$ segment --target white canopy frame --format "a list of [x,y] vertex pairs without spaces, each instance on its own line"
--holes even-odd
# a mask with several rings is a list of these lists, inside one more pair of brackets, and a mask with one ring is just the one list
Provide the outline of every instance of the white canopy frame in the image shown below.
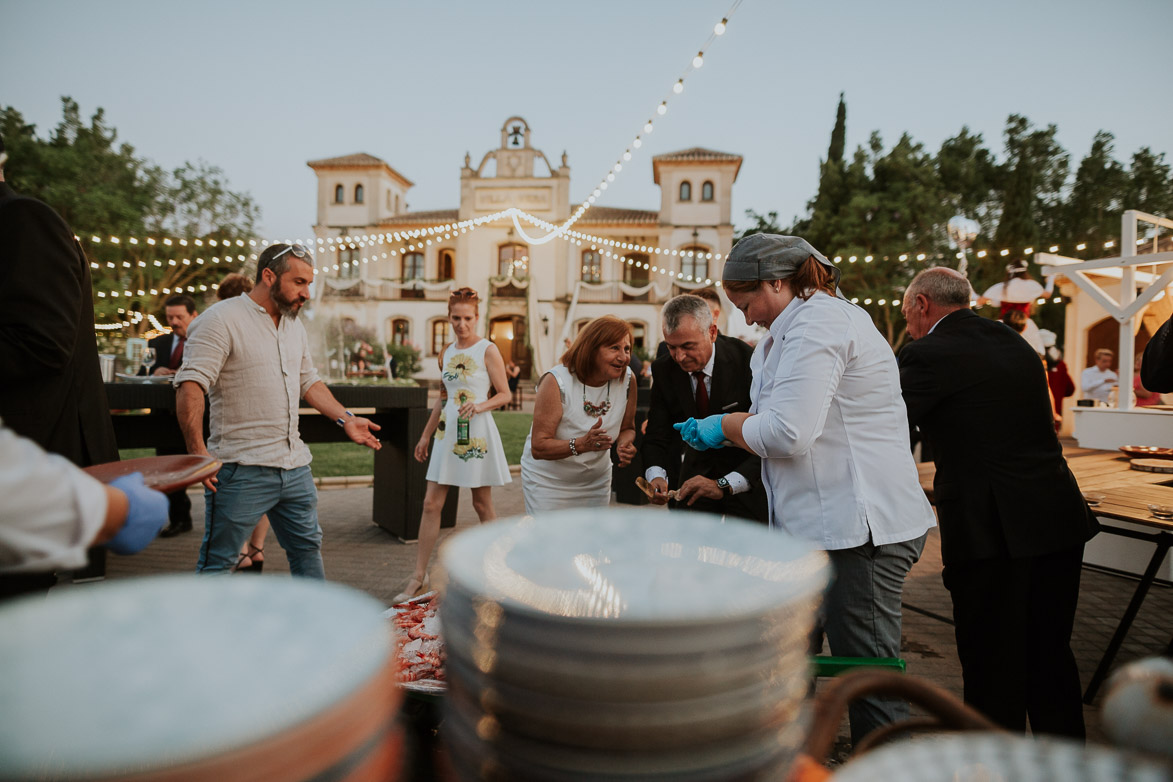
[[[1122,391],[1118,396],[1117,410],[1132,410],[1131,394],[1123,391],[1130,388],[1134,362],[1134,321],[1138,312],[1162,293],[1173,281],[1173,252],[1136,255],[1140,222],[1173,230],[1173,220],[1134,210],[1127,210],[1121,215],[1121,256],[1082,261],[1062,256],[1040,253],[1036,258],[1037,263],[1045,267],[1042,273],[1047,279],[1063,274],[1121,324],[1117,355],[1121,378],[1129,378],[1127,383],[1121,382]],[[1118,299],[1114,298],[1087,275],[1090,270],[1120,269],[1121,285]],[[1150,275],[1146,287],[1138,295],[1136,266],[1167,266],[1162,273]]]

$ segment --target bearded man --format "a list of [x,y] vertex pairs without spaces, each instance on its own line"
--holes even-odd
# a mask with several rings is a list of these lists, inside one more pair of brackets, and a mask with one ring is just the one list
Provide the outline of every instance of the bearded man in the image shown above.
[[[212,454],[224,464],[216,477],[205,480],[205,531],[196,572],[229,573],[258,519],[267,513],[280,545],[286,550],[292,575],[324,579],[316,490],[310,470],[311,454],[299,435],[299,398],[336,422],[354,442],[377,450],[381,446],[373,433],[381,427],[344,409],[317,375],[310,355],[307,332],[297,316],[308,298],[314,271],[312,254],[298,244],[274,244],[259,255],[256,285],[250,293],[217,303],[190,325],[182,364],[175,376],[178,418],[190,454]],[[205,392],[210,402],[210,437],[205,445],[202,425]]]

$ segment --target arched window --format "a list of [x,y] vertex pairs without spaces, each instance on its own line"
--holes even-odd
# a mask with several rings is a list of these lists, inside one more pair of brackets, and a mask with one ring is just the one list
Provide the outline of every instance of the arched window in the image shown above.
[[345,190],[343,184],[337,184],[334,191],[334,201],[336,204],[340,204],[344,203],[344,198]]
[[391,322],[390,331],[390,342],[395,345],[403,345],[410,341],[410,321],[405,318],[393,318]]
[[438,256],[437,280],[442,281],[450,280],[454,279],[454,258],[452,250],[440,250]]
[[395,214],[398,214],[400,210],[400,203],[399,196],[395,194],[394,201],[394,206],[393,210]]
[[587,250],[582,253],[581,278],[583,282],[592,283],[602,283],[602,256],[597,250]]
[[632,329],[632,349],[633,353],[637,349],[646,349],[646,324],[639,321],[630,321],[629,324]]
[[507,244],[499,246],[498,259],[498,276],[509,276],[511,269],[513,276],[526,276],[528,272],[528,249],[526,245],[520,244]]
[[344,278],[354,278],[359,276],[360,252],[357,248],[343,247],[338,250],[339,277]]
[[684,282],[702,282],[709,277],[708,270],[708,261],[705,256],[709,252],[706,248],[699,246],[688,246],[680,250],[680,271],[684,274]]
[[424,279],[424,255],[419,252],[409,252],[402,255],[402,279],[406,281],[420,279]]
[[[627,254],[626,259],[621,261],[623,267],[624,281],[627,285],[638,288],[649,286],[651,272],[650,269],[649,256],[641,253]],[[648,301],[648,293],[632,294],[624,292],[622,297],[624,301]]]
[[364,189],[362,184],[356,184],[354,190],[354,202],[357,204],[362,204],[364,201]]
[[702,184],[701,199],[703,201],[714,201],[714,185],[712,181],[706,181]]
[[431,338],[429,348],[429,356],[439,356],[447,343],[451,341],[451,329],[447,318],[433,320],[431,323]]
[[691,201],[691,183],[687,180],[680,182],[679,191],[679,201]]

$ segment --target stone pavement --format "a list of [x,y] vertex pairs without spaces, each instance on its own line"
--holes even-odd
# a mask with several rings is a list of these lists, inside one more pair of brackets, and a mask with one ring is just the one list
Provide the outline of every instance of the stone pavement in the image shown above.
[[[371,521],[372,489],[368,488],[325,489],[320,492],[319,513],[324,533],[323,554],[328,578],[362,590],[387,603],[403,587],[414,565],[415,545],[401,543]],[[922,559],[910,573],[905,590],[903,653],[910,675],[920,676],[961,696],[961,678],[951,623],[951,604],[940,578],[939,539],[934,531],[929,537]],[[1133,579],[1085,568],[1073,645],[1085,687],[1135,587]],[[193,571],[202,534],[203,497],[192,493],[195,528],[192,533],[155,541],[147,550],[133,557],[109,556],[108,575],[110,579]],[[1154,585],[1118,657],[1116,665],[1163,652],[1173,633],[1173,587]],[[497,514],[502,518],[523,513],[520,481],[515,475],[513,483],[493,493]],[[288,575],[288,561],[271,533],[265,546],[266,561],[264,578]],[[478,523],[467,490],[461,496],[457,530]],[[1085,709],[1090,739],[1102,742],[1098,703]],[[57,589],[82,588],[86,585],[63,585]],[[453,533],[445,529],[442,539]]]

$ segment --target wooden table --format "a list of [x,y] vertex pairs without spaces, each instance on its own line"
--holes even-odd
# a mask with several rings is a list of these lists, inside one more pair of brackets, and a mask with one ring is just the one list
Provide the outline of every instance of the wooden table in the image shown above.
[[[413,456],[414,446],[421,435],[429,414],[427,388],[421,387],[360,385],[330,385],[330,390],[339,402],[381,426],[377,435],[384,446],[374,456],[374,484],[372,514],[373,522],[404,541],[417,539],[426,482],[427,465],[416,462]],[[145,447],[182,450],[185,444],[175,416],[175,391],[169,384],[139,383],[106,383],[105,387],[119,448]],[[303,442],[350,442],[341,428],[303,403],[299,418],[299,432]],[[442,527],[454,527],[459,492],[450,491],[442,515]],[[150,408],[150,416],[125,413]],[[205,439],[207,435],[207,418],[205,414]]]
[[[1090,704],[1101,686],[1173,542],[1173,520],[1156,518],[1148,509],[1148,503],[1173,505],[1173,486],[1163,485],[1173,481],[1173,474],[1131,470],[1129,457],[1118,451],[1089,450],[1069,443],[1064,445],[1064,455],[1083,493],[1101,492],[1106,498],[1092,509],[1100,519],[1102,532],[1154,543],[1155,549],[1126,610],[1084,694],[1084,702]],[[932,485],[936,470],[932,462],[918,463],[919,480],[930,500],[934,497]],[[1102,522],[1106,519],[1114,519],[1145,527],[1153,532],[1139,531]],[[1165,653],[1173,655],[1173,640]]]

